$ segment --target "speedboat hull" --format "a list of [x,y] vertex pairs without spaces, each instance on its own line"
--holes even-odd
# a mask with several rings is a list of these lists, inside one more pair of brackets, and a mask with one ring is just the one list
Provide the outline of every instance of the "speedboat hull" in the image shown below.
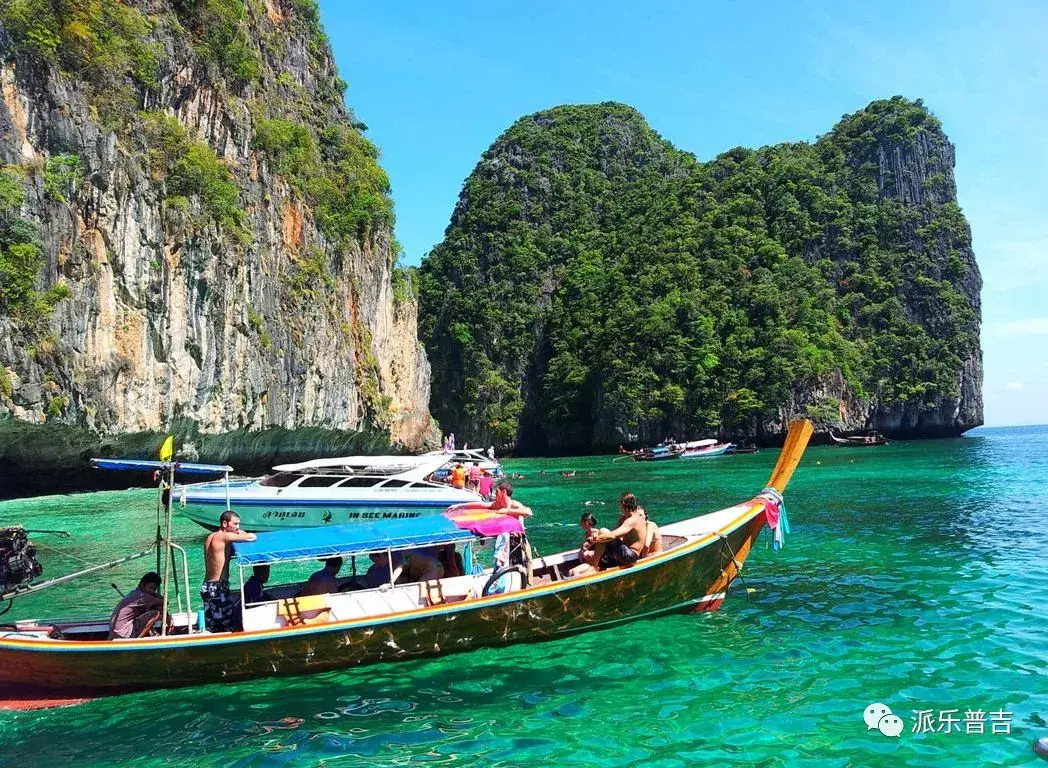
[[684,451],[681,457],[682,459],[705,458],[720,456],[726,454],[733,445],[728,443],[713,446],[708,448],[689,449]]
[[262,485],[257,481],[229,483],[228,504],[225,483],[219,482],[185,486],[176,490],[177,505],[184,515],[208,529],[216,530],[221,513],[229,507],[239,515],[242,529],[254,532],[361,522],[411,518],[441,513],[451,505],[480,501],[482,497],[470,491],[451,487],[408,489],[303,489],[294,495],[287,493],[287,489]]

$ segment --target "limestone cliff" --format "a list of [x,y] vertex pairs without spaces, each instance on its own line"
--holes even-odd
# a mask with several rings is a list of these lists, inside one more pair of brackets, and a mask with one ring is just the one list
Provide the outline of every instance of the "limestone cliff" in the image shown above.
[[466,180],[443,242],[424,260],[421,270],[421,334],[434,367],[433,413],[469,443],[515,446],[522,453],[573,452],[711,434],[773,442],[793,415],[810,416],[824,429],[878,429],[902,438],[957,434],[982,422],[979,276],[967,223],[956,201],[953,149],[937,119],[920,103],[897,97],[867,105],[817,140],[752,149],[735,148],[704,164],[660,138],[634,109],[617,103],[559,107],[522,118],[495,141]]
[[418,448],[435,428],[428,413],[429,366],[417,340],[417,307],[410,279],[396,272],[389,185],[362,124],[344,107],[343,90],[313,0],[85,0],[81,3],[11,0],[0,11],[0,152],[3,260],[0,268],[0,412],[30,422],[53,420],[82,424],[102,433],[161,429],[175,420],[187,420],[212,433],[244,427],[388,428],[394,440]]

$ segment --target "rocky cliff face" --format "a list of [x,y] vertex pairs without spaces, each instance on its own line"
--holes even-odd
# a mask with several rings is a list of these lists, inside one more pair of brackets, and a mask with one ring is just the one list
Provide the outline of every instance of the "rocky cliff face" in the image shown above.
[[[937,348],[953,348],[948,374],[951,382],[932,391],[932,397],[858,397],[839,377],[826,379],[823,392],[809,393],[809,402],[840,402],[839,425],[846,430],[877,429],[898,437],[935,437],[956,435],[983,423],[982,383],[983,379],[982,353],[978,338],[982,281],[971,243],[971,231],[958,206],[954,169],[956,160],[955,149],[936,120],[897,99],[878,103],[844,120],[820,142],[825,146],[838,142],[844,148],[847,163],[856,174],[872,174],[876,180],[877,195],[869,201],[885,208],[891,220],[881,239],[902,255],[897,261],[902,277],[894,277],[894,291],[901,303],[906,320],[938,340]],[[931,389],[937,385],[935,372],[928,365],[914,378]],[[863,258],[860,253],[846,251],[836,255],[838,264]],[[946,282],[952,291],[931,290],[934,281]],[[943,305],[951,302],[963,305],[958,313]],[[906,109],[907,123],[900,125],[899,110]],[[828,245],[825,239],[813,252]],[[783,429],[782,421],[773,427]]]
[[728,152],[704,164],[659,138],[636,111],[619,104],[561,107],[523,118],[491,145],[465,184],[444,240],[424,261],[421,272],[421,334],[435,368],[434,413],[461,438],[535,453],[605,449],[623,443],[718,434],[774,442],[791,416],[811,416],[825,429],[875,429],[911,437],[957,434],[982,422],[979,277],[967,224],[956,203],[953,150],[938,121],[920,104],[896,96],[849,115],[818,141]]
[[189,420],[210,433],[243,427],[388,428],[395,441],[418,448],[434,431],[428,411],[429,366],[417,340],[415,288],[396,269],[388,182],[361,124],[345,108],[339,79],[312,0],[139,0],[93,0],[54,7],[44,0],[13,0],[0,14],[0,163],[9,196],[4,198],[0,304],[0,412],[32,423],[50,419],[84,424],[101,433],[161,429],[175,420]]

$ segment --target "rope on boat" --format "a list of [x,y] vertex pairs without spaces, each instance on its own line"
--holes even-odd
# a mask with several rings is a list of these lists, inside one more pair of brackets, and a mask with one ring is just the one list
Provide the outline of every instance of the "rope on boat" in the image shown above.
[[40,549],[45,549],[61,555],[70,557],[88,565],[93,565],[90,561],[72,553],[67,551],[54,548],[37,542],[33,542],[34,546]]
[[[743,564],[739,562],[735,553],[727,537],[722,532],[718,531],[716,533],[719,538],[723,540],[724,545],[727,546],[733,562],[737,570],[736,576],[738,576],[745,586],[746,585],[745,578],[742,572],[743,568]],[[749,600],[749,588],[746,587],[747,600]]]
[[[547,563],[545,557],[543,557],[530,541],[527,543],[531,550],[531,554],[533,555],[533,559],[537,559],[541,561],[543,569],[550,567]],[[558,580],[562,580],[563,577],[561,576],[560,571],[556,564],[552,564],[552,569]]]
[[756,498],[766,499],[778,505],[781,509],[785,503],[782,495],[776,488],[769,486],[763,489],[757,496]]

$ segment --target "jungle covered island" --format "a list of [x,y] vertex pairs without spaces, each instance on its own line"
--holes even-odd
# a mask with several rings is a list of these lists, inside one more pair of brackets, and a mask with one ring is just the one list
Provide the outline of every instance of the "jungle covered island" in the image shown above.
[[670,434],[680,438],[711,435],[774,441],[791,415],[808,415],[823,429],[876,429],[897,437],[953,436],[982,423],[979,272],[953,178],[954,150],[937,119],[921,102],[894,96],[848,115],[815,142],[788,143],[757,149],[736,148],[704,163],[661,138],[635,109],[618,103],[559,107],[522,118],[495,141],[466,180],[445,237],[420,266],[420,332],[433,366],[432,409],[441,424],[454,425],[459,441],[510,446],[526,454],[607,450],[623,443],[653,443]]
[[[195,437],[244,430],[320,429],[306,437],[315,450],[325,450],[314,438],[328,432],[360,432],[359,446],[394,441],[413,450],[435,437],[428,407],[430,368],[418,341],[416,289],[410,275],[398,269],[391,187],[366,128],[343,103],[346,84],[337,73],[315,0],[5,0],[0,6],[0,412],[24,453],[27,423],[55,428],[65,425],[70,446],[121,434],[159,434],[175,426],[199,445],[218,445]],[[292,439],[279,432],[265,439],[270,447]]]

